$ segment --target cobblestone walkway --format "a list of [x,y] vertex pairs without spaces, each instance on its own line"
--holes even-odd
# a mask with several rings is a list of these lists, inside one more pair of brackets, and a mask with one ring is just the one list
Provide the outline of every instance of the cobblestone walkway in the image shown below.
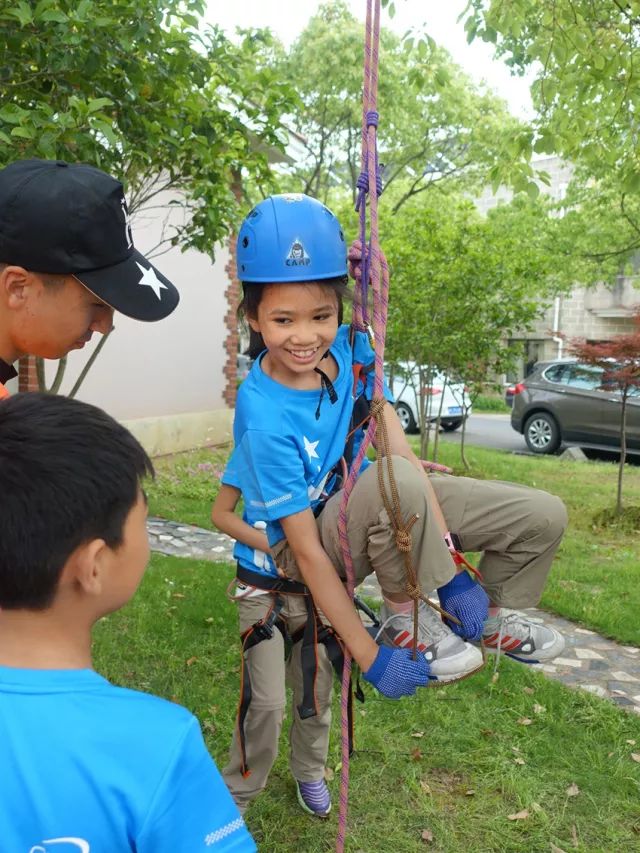
[[[561,632],[567,641],[563,655],[549,664],[534,666],[547,675],[571,687],[582,689],[601,697],[610,699],[623,709],[640,714],[640,648],[622,646],[591,631],[580,627],[561,617],[532,609],[526,612],[530,619],[544,621]],[[148,526],[152,550],[171,555],[188,556],[215,561],[232,561],[233,540],[223,534],[184,524],[150,517]],[[361,593],[376,598],[380,598],[380,591],[375,579],[369,579],[361,587]]]

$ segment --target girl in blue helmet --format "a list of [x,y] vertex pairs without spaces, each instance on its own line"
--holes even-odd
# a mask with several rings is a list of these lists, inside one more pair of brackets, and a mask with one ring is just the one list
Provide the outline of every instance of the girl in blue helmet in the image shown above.
[[[344,570],[338,534],[338,513],[346,447],[354,455],[362,436],[352,425],[361,423],[373,390],[373,353],[367,335],[342,324],[342,303],[347,281],[347,251],[339,221],[322,203],[303,195],[283,195],[268,198],[250,212],[240,230],[237,252],[238,275],[243,285],[242,313],[249,324],[254,365],[239,390],[234,423],[234,447],[211,515],[216,526],[237,540],[234,551],[238,566],[237,599],[244,656],[238,723],[224,777],[241,811],[264,787],[277,752],[285,705],[285,676],[293,688],[290,764],[301,806],[312,814],[326,818],[332,806],[324,775],[329,738],[332,671],[342,641],[347,647],[367,680],[390,699],[410,695],[430,681],[446,682],[463,678],[483,665],[480,650],[463,639],[479,640],[487,614],[488,595],[464,573],[457,574],[443,532],[447,526],[420,461],[412,452],[390,401],[382,409],[391,446],[403,517],[418,516],[412,528],[412,555],[423,590],[438,589],[442,606],[462,621],[455,634],[430,608],[420,604],[417,660],[412,660],[413,603],[407,594],[404,564],[378,490],[377,464],[365,462],[348,504],[348,531],[357,584],[374,571],[382,589],[382,629],[376,641],[364,628],[343,586]],[[285,637],[294,641],[287,664],[284,659]],[[242,519],[234,513],[241,496],[244,504]],[[444,509],[452,502],[438,494]]]

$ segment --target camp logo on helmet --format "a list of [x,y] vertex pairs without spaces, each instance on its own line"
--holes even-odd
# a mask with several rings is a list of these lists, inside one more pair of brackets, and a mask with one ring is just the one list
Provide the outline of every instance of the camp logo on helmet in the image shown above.
[[286,258],[285,263],[288,266],[308,266],[311,260],[306,251],[303,244],[299,239],[295,239],[292,244]]

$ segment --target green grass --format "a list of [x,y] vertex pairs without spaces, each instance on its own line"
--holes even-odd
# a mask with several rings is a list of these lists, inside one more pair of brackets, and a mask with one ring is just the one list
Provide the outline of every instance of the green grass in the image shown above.
[[506,413],[510,412],[510,408],[506,404],[503,396],[495,394],[478,394],[474,400],[473,405],[473,412],[478,413]]
[[210,517],[211,507],[219,487],[219,480],[229,453],[229,448],[207,448],[153,459],[156,473],[155,481],[149,481],[145,486],[149,502],[150,514],[166,518],[189,523],[208,528],[212,527]]
[[[543,489],[560,496],[568,507],[570,524],[552,569],[541,606],[580,623],[620,642],[640,645],[640,565],[639,532],[594,525],[594,517],[614,503],[617,466],[611,463],[563,461],[554,457],[529,457],[469,446],[467,452],[471,465],[470,476],[518,482]],[[218,475],[224,464],[225,450],[196,451],[157,460],[158,479],[149,489],[150,513],[211,528],[210,507],[218,487]],[[628,504],[640,505],[640,467],[627,466],[625,477],[625,499]],[[454,467],[462,475],[457,445],[439,442],[439,460]]]
[[[366,704],[357,706],[357,751],[352,760],[347,850],[353,853],[411,853],[424,848],[451,853],[526,853],[551,850],[553,844],[565,851],[609,853],[640,849],[640,765],[632,760],[631,752],[640,752],[640,718],[619,712],[613,705],[583,693],[571,691],[515,663],[503,659],[497,682],[488,669],[459,685],[420,691],[418,697],[395,702],[383,699],[366,686]],[[223,594],[234,570],[229,566],[155,555],[139,593],[125,609],[101,621],[95,632],[96,667],[116,683],[153,692],[183,703],[200,717],[208,745],[221,766],[224,762],[234,720],[238,686],[239,650],[235,609]],[[249,809],[246,820],[262,851],[317,853],[333,849],[338,815],[323,823],[303,815],[296,803],[283,744],[266,790]],[[328,767],[335,771],[339,760],[339,716],[336,710]],[[423,829],[430,829],[435,839],[428,846],[420,839]],[[338,772],[330,783],[337,809]],[[527,809],[528,818],[510,821],[508,816]],[[578,796],[566,795],[571,784],[578,785]]]

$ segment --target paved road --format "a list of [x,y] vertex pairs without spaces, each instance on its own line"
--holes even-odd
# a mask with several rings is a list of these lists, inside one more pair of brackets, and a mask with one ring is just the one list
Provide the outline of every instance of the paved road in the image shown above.
[[[523,436],[514,431],[510,426],[510,414],[472,414],[467,422],[465,443],[509,451],[515,451],[528,452]],[[460,443],[461,428],[453,432],[441,433],[440,440]]]

